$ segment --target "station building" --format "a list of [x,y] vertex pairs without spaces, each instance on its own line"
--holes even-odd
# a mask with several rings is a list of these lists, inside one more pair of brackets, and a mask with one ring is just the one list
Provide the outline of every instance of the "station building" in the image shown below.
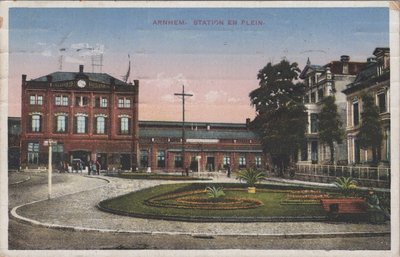
[[22,75],[22,104],[20,145],[21,149],[21,168],[35,168],[46,165],[48,161],[48,147],[45,143],[49,140],[57,141],[53,148],[53,162],[55,166],[62,161],[72,163],[74,159],[81,159],[85,164],[92,160],[99,160],[103,169],[121,169],[128,170],[137,168],[138,162],[138,97],[139,83],[136,79],[133,84],[124,82],[104,73],[94,73],[84,72],[84,66],[80,64],[78,72],[55,72],[48,75],[27,81],[27,75]]
[[152,171],[162,170],[163,171],[181,171],[187,168],[193,171],[197,171],[200,164],[200,170],[209,172],[226,170],[228,164],[232,171],[248,168],[264,168],[266,164],[259,137],[253,132],[249,130],[249,126],[250,119],[246,119],[246,123],[223,123],[185,122],[185,157],[182,159],[182,122],[152,121],[139,121],[140,168],[143,169],[150,167]]

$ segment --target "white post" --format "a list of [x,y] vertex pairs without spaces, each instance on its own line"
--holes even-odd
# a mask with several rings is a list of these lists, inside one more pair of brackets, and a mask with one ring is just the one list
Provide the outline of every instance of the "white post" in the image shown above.
[[200,178],[200,162],[201,156],[197,156],[198,166],[198,175]]
[[52,189],[52,142],[50,139],[48,143],[49,147],[48,165],[48,199],[52,198],[51,197]]

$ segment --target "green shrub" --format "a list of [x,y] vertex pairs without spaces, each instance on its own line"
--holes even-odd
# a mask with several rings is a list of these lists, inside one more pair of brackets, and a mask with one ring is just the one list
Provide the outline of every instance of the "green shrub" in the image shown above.
[[355,192],[357,188],[357,181],[350,177],[339,177],[341,178],[337,178],[335,182],[333,183],[336,187],[340,189],[343,195],[347,197],[347,196],[354,195]]
[[264,173],[261,171],[256,170],[251,168],[248,169],[239,171],[239,172],[237,175],[237,179],[245,181],[248,187],[254,187],[255,185],[256,184],[266,177]]
[[207,187],[206,188],[207,194],[209,198],[217,199],[218,198],[225,196],[225,194],[222,187],[209,186]]

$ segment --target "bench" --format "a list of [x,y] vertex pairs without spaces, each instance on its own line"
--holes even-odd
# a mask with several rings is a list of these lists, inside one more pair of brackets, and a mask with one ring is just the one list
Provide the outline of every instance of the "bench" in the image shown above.
[[328,217],[331,218],[337,218],[342,215],[352,215],[363,214],[361,215],[367,214],[368,206],[366,202],[363,198],[339,198],[335,199],[321,199],[321,203],[324,210],[328,213]]

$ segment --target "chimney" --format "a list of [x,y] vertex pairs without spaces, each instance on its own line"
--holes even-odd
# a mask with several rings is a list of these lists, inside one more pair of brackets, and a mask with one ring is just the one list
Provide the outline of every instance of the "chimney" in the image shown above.
[[350,57],[347,55],[342,55],[340,60],[342,63],[342,74],[349,74],[349,63]]
[[246,118],[246,128],[249,129],[251,120],[250,118]]
[[52,81],[52,76],[50,75],[48,75],[46,76],[47,82],[51,83]]
[[134,80],[134,85],[137,87],[139,87],[139,80]]
[[367,62],[368,64],[375,63],[376,63],[376,58],[374,57],[369,57],[368,59],[367,57]]
[[79,73],[83,73],[84,67],[84,65],[79,65]]
[[23,83],[26,82],[27,76],[26,74],[22,74],[22,81]]

